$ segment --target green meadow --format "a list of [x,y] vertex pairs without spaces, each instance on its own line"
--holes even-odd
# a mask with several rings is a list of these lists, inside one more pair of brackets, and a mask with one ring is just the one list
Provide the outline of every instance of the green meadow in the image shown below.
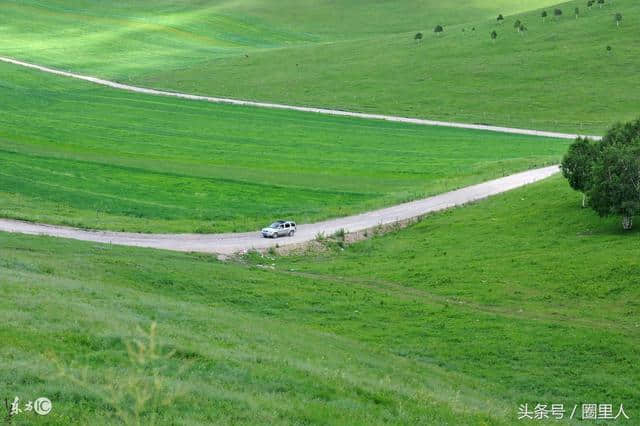
[[[0,234],[0,282],[2,286],[0,338],[0,376],[5,394],[31,398],[49,396],[55,409],[47,418],[48,424],[115,422],[121,418],[166,424],[244,423],[297,424],[516,424],[518,404],[564,404],[568,414],[576,403],[623,404],[631,424],[637,419],[639,402],[637,361],[640,305],[638,232],[622,233],[617,220],[600,220],[591,211],[579,208],[580,198],[558,177],[463,208],[433,215],[410,228],[344,247],[328,242],[325,250],[287,258],[251,254],[232,263],[221,263],[207,256],[118,247],[48,238]],[[158,325],[155,352],[163,355],[138,362],[128,356],[126,344],[140,338],[154,320]],[[139,383],[155,373],[161,386],[147,389],[155,399],[135,410],[136,399],[127,383]],[[35,415],[24,414],[15,424],[28,424]]]
[[[639,65],[635,44],[640,6],[633,0],[607,0],[603,7],[586,8],[586,1],[573,1],[560,4],[545,0],[509,1],[466,0],[452,4],[430,0],[382,2],[343,1],[338,9],[333,1],[287,1],[182,2],[177,0],[120,2],[10,0],[2,3],[2,39],[0,54],[142,85],[202,94],[457,121],[598,134],[615,122],[634,118],[639,90],[631,79]],[[512,26],[519,19],[528,29],[521,34]],[[438,23],[446,29],[439,38],[432,31]],[[624,15],[620,28],[614,22],[615,12]],[[552,17],[556,6],[564,10],[561,18]],[[544,23],[539,14],[544,7],[550,15]],[[499,38],[493,44],[488,33],[497,30]],[[424,32],[423,42],[413,41],[416,32]],[[499,12],[506,16],[503,25],[495,21]],[[578,19],[574,15],[574,7],[581,9]]]
[[[580,207],[581,197],[559,176],[473,204],[431,215],[415,224],[349,244],[340,234],[324,237],[289,255],[251,252],[222,262],[208,255],[125,247],[0,232],[0,418],[14,424],[276,424],[517,425],[519,404],[565,404],[565,425],[572,408],[587,404],[623,404],[630,424],[638,424],[640,401],[638,359],[640,348],[640,231],[622,232],[618,217],[603,219]],[[201,94],[456,121],[599,134],[615,122],[636,118],[640,89],[633,79],[640,64],[636,48],[640,7],[634,0],[611,0],[588,11],[585,0],[556,4],[555,0],[367,1],[297,0],[136,0],[127,2],[76,0],[7,0],[0,3],[0,55],[139,85]],[[432,195],[527,169],[559,163],[570,141],[215,104],[129,93],[0,63],[0,217],[97,229],[148,232],[221,232],[254,230],[279,217],[305,223],[352,214]],[[52,400],[53,410],[46,418],[27,411],[7,419],[4,404],[18,396],[22,403],[43,396]],[[522,33],[513,28],[517,18],[528,28]],[[437,23],[445,27],[440,37],[432,32]],[[616,12],[624,14],[619,28],[613,20]]]
[[569,142],[551,139],[333,117],[294,112],[237,107],[128,93],[2,64],[0,68],[0,81],[3,112],[0,116],[0,216],[90,228],[151,232],[206,232],[254,230],[277,218],[291,218],[301,223],[345,215],[430,195],[525,169],[557,163]]

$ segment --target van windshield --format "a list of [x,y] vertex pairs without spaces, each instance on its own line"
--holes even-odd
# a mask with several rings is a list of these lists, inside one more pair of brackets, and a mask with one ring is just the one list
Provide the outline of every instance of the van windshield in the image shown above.
[[272,223],[270,226],[270,228],[277,228],[282,224],[278,222],[274,222],[276,223]]

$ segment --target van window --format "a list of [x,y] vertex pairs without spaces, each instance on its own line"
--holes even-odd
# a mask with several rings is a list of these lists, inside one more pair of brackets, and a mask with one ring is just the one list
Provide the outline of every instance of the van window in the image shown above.
[[287,222],[285,225],[285,228],[289,228],[290,226],[289,222],[288,224]]

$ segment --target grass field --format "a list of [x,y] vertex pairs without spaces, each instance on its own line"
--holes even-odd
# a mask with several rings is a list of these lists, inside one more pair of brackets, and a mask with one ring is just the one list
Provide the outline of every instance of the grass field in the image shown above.
[[[266,259],[251,254],[238,264],[222,264],[208,257],[5,234],[0,234],[0,282],[2,286],[0,338],[0,377],[6,397],[49,396],[55,409],[47,419],[53,424],[104,422],[115,408],[101,395],[115,376],[122,379],[120,409],[131,415],[126,384],[159,370],[168,389],[158,391],[161,396],[174,395],[170,405],[156,408],[159,423],[261,423],[284,424],[333,423],[514,424],[519,403],[564,403],[568,410],[580,403],[623,403],[633,423],[639,402],[637,362],[640,300],[637,232],[622,234],[617,220],[602,220],[579,207],[580,199],[559,177],[470,206],[436,215],[411,228],[345,247],[303,257]],[[139,365],[129,362],[125,344],[138,336],[136,324],[147,330],[151,321],[158,321],[160,352],[176,351],[174,356]],[[143,423],[154,413],[142,409]]]
[[[562,2],[563,17],[542,22],[539,8],[546,7],[552,17],[552,0],[504,1],[466,0],[453,6],[432,0],[381,2],[344,1],[337,10],[333,2],[271,2],[252,0],[213,3],[166,0],[159,2],[138,1],[124,5],[114,2],[65,1],[39,2],[31,0],[3,2],[1,54],[149,86],[207,94],[451,120],[598,134],[616,121],[634,118],[638,87],[631,82],[639,65],[634,42],[639,28],[640,6],[632,0],[620,0],[587,10],[585,1]],[[513,29],[513,21],[520,18],[529,29],[523,36]],[[431,32],[436,23],[445,25],[445,34],[438,38]],[[425,32],[425,40],[417,44],[412,40],[417,30]],[[620,27],[616,27],[613,16],[618,11],[625,17]],[[495,29],[500,33],[496,43],[490,42],[489,33]],[[500,12],[507,17],[501,26],[494,19]],[[572,15],[575,6],[582,10],[579,20]],[[606,54],[606,45],[613,46],[612,54]]]
[[194,102],[127,93],[0,64],[0,79],[3,113],[0,117],[0,216],[103,229],[155,232],[205,232],[254,230],[278,217],[292,218],[301,223],[348,214],[425,196],[528,168],[556,163],[569,142],[560,140],[418,126]]

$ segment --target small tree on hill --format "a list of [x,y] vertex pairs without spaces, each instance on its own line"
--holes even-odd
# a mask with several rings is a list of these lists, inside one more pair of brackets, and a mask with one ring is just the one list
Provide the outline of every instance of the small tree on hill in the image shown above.
[[577,138],[575,142],[570,146],[568,152],[564,157],[561,164],[561,168],[563,175],[568,181],[571,187],[575,190],[583,193],[582,205],[583,209],[586,205],[586,192],[590,189],[593,165],[597,156],[597,146],[587,138]]
[[605,4],[605,0],[597,0],[597,2],[599,6],[599,8],[601,8],[603,7],[601,6]]
[[440,35],[444,30],[444,29],[441,25],[437,25],[434,29],[434,33],[435,32],[437,36],[441,36]]
[[619,28],[621,22],[623,18],[622,14],[620,13],[616,13],[615,18],[616,23]]
[[523,24],[521,24],[519,30],[520,34],[522,35],[527,31],[528,31],[527,27]]
[[414,40],[419,41],[421,41],[423,38],[423,34],[420,32],[419,32],[415,34],[414,39]]
[[561,9],[556,8],[554,11],[554,15],[555,17],[559,17],[562,16],[563,13]]
[[504,18],[502,14],[499,14],[497,18],[497,21],[500,25],[504,20]]
[[542,11],[541,15],[543,22],[544,24],[548,15],[547,11],[545,10],[546,11]]
[[577,20],[579,17],[580,11],[578,7],[577,6],[574,10],[575,16]]
[[514,27],[518,32],[520,31],[520,27],[522,24],[520,20],[516,20],[514,23]]
[[496,38],[497,40],[498,34],[495,30],[491,32],[490,36],[493,42],[495,43]]
[[612,46],[608,45],[606,46],[606,50],[608,54],[609,55],[610,55],[612,51]]
[[590,11],[592,7],[595,2],[595,0],[590,0],[587,2],[587,6]]

